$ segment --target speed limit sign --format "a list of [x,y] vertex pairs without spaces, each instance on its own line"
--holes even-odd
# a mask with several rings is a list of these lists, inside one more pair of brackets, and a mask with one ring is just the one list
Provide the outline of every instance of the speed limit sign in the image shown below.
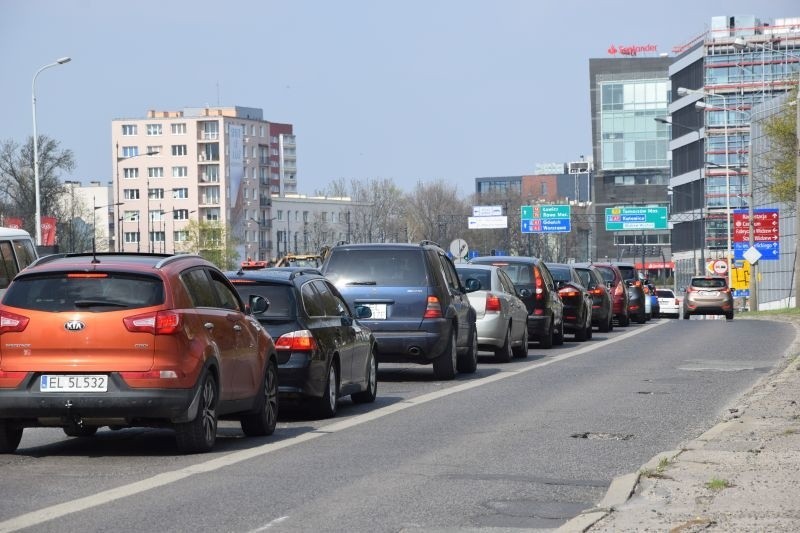
[[727,273],[728,269],[728,265],[727,261],[723,260],[716,260],[713,264],[713,270],[715,274],[723,275]]

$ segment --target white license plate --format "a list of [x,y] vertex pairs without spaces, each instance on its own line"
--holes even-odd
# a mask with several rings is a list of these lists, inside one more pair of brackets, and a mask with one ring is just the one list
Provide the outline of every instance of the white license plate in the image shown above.
[[107,392],[108,382],[108,375],[42,375],[40,378],[40,392]]
[[387,316],[386,315],[387,308],[386,304],[366,304],[364,305],[370,309],[372,314],[370,318],[378,320],[385,320]]

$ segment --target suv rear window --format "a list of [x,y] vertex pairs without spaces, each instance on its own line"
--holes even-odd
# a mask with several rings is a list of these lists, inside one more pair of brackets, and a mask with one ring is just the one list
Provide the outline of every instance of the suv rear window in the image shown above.
[[164,298],[163,282],[159,278],[115,273],[59,273],[54,275],[31,276],[19,278],[10,286],[3,299],[5,305],[26,309],[57,312],[61,311],[84,310],[99,312],[115,311],[124,308],[138,308],[163,304]]
[[618,266],[618,270],[619,269],[624,280],[633,280],[637,279],[636,272],[635,268],[631,267],[622,266]]
[[693,278],[691,284],[691,285],[695,287],[708,288],[724,288],[728,285],[724,278]]
[[674,294],[672,290],[666,289],[657,289],[656,293],[657,297],[664,298],[674,298]]
[[602,276],[605,282],[613,282],[615,279],[615,274],[612,268],[599,266],[596,267]]
[[331,255],[325,271],[325,276],[338,286],[354,285],[400,287],[418,287],[428,285],[422,249],[391,250],[381,249],[368,249],[346,250],[342,249]]
[[534,280],[533,267],[529,264],[518,264],[496,263],[492,263],[501,268],[505,272],[506,272],[514,284],[534,284]]

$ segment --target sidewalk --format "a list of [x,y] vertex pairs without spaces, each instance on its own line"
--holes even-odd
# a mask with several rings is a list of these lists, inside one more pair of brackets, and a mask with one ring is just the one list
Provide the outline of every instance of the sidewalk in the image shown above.
[[[663,532],[678,533],[711,532],[781,532],[800,531],[800,356],[800,339],[796,338],[780,366],[740,398],[737,406],[731,408],[723,421],[680,449],[659,454],[634,473],[616,478],[598,506],[567,522],[557,532]],[[791,318],[796,329],[800,329],[800,318]]]

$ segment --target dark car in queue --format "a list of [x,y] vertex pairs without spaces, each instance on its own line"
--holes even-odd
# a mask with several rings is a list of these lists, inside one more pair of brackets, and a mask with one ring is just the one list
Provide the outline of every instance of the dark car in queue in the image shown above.
[[335,286],[352,308],[361,305],[371,308],[372,316],[364,321],[364,325],[371,329],[376,340],[376,354],[379,362],[398,363],[431,364],[436,379],[451,380],[459,373],[471,374],[477,371],[477,341],[476,314],[470,303],[466,290],[459,279],[453,263],[444,250],[435,243],[425,240],[417,244],[407,243],[339,243],[329,250],[321,271]]
[[575,269],[570,264],[546,262],[546,265],[552,275],[558,289],[558,293],[563,303],[564,308],[563,312],[565,332],[569,332],[573,334],[576,341],[585,341],[592,338],[592,298]]
[[643,287],[642,281],[639,275],[638,270],[633,263],[614,262],[614,265],[618,268],[621,273],[626,286],[629,298],[628,304],[629,316],[639,324],[643,324],[648,320],[647,311],[646,296]]
[[240,294],[259,295],[268,300],[269,306],[265,311],[253,315],[274,339],[278,357],[279,397],[283,400],[298,400],[301,406],[307,406],[313,415],[328,419],[336,415],[338,398],[349,395],[354,403],[373,403],[377,394],[377,366],[374,337],[369,329],[360,324],[359,318],[368,318],[372,313],[366,306],[357,306],[354,314],[336,288],[315,269],[299,267],[231,271],[226,274]]
[[529,341],[538,343],[541,348],[549,349],[554,345],[561,345],[564,341],[564,305],[559,295],[552,275],[544,262],[538,258],[522,256],[481,256],[470,259],[469,263],[480,264],[488,264],[500,267],[509,277],[513,283],[521,300],[525,303],[528,313],[528,322]]
[[613,316],[619,326],[626,327],[630,324],[629,305],[629,297],[627,288],[624,280],[622,274],[617,267],[610,263],[591,263],[599,272],[602,276],[605,282],[612,300],[612,304]]
[[613,321],[614,315],[612,305],[612,299],[608,288],[598,268],[588,263],[574,264],[573,267],[578,274],[592,298],[592,325],[598,328],[599,332],[610,332],[613,328]]

